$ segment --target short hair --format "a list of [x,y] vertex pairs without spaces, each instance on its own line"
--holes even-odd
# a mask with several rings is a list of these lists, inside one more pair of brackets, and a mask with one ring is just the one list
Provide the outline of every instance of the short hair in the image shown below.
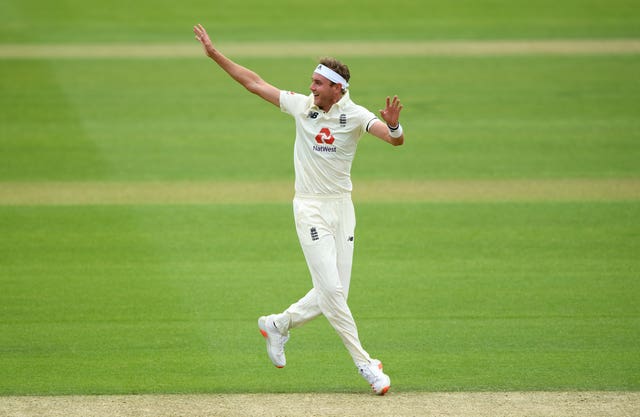
[[[319,63],[331,69],[337,73],[341,76],[348,82],[350,79],[350,72],[348,66],[344,64],[340,61],[332,57],[324,57],[320,59]],[[342,90],[345,90],[344,85]]]

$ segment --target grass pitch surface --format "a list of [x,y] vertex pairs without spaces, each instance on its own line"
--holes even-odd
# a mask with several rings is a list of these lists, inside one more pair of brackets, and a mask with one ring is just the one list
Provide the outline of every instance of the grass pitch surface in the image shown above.
[[640,12],[634,0],[612,0],[605,2],[598,0],[538,0],[534,2],[498,0],[459,0],[454,2],[438,0],[396,0],[391,11],[388,3],[365,0],[340,1],[326,0],[320,9],[316,4],[289,0],[275,2],[219,0],[215,2],[200,0],[187,0],[177,5],[173,3],[142,0],[133,3],[123,0],[114,0],[104,4],[92,4],[79,0],[52,3],[41,0],[6,0],[0,6],[0,40],[13,43],[102,42],[175,41],[184,39],[184,29],[198,22],[216,27],[221,40],[334,40],[479,39],[584,38],[631,38],[640,36]]
[[[281,310],[306,292],[310,281],[297,243],[288,204],[263,205],[27,207],[1,207],[3,263],[1,389],[4,394],[170,392],[354,391],[363,386],[337,336],[323,319],[295,331],[287,347],[288,367],[280,371],[269,364],[255,321],[260,314]],[[638,324],[638,227],[633,221],[640,213],[638,202],[621,203],[358,204],[358,243],[350,301],[365,347],[384,361],[398,390],[539,390],[638,389],[637,336]]]
[[[0,207],[0,395],[325,391],[330,392],[368,391],[334,333],[322,318],[295,332],[288,346],[288,367],[279,371],[269,364],[255,321],[259,315],[281,310],[306,292],[310,283],[281,184],[292,183],[293,127],[288,117],[242,90],[204,58],[110,58],[98,60],[77,56],[71,59],[8,59],[0,67]],[[358,202],[358,240],[350,302],[366,348],[384,362],[397,391],[482,390],[638,390],[640,318],[638,302],[639,245],[640,109],[638,105],[640,60],[636,53],[581,55],[351,57],[353,99],[375,111],[389,94],[402,97],[407,144],[395,150],[370,138],[363,139],[354,167],[354,186],[398,180],[399,186],[433,184],[449,190],[453,184],[559,184],[565,191],[587,184],[587,192],[545,192],[530,199],[504,188],[500,194],[472,192],[391,202],[383,188]],[[311,6],[294,3],[279,7],[226,2],[181,4],[179,9],[146,2],[110,4],[108,10],[73,1],[56,4],[32,0],[0,4],[0,40],[3,44],[184,43],[194,23],[205,23],[216,40],[340,40],[537,39],[638,38],[638,9],[630,2],[563,1],[546,7],[505,2],[463,2],[462,8],[439,2],[400,2],[392,19],[363,1],[346,4],[342,20],[321,22],[312,32],[304,23]],[[146,182],[151,190],[159,185],[249,184],[248,190],[278,184],[278,198],[269,201],[205,198],[189,201],[184,192],[151,201],[129,197],[113,202],[98,191],[87,201],[87,186],[143,189]],[[304,92],[317,54],[279,59],[247,57],[240,61],[280,88]],[[67,192],[52,200],[23,197],[33,186]],[[602,184],[625,184],[625,191],[601,192]]]
[[[203,58],[182,60],[10,60],[0,68],[3,107],[0,164],[1,181],[155,180],[285,180],[292,181],[293,122],[273,106],[251,96]],[[401,83],[380,76],[376,59],[355,57],[351,65],[355,75],[352,98],[376,112],[384,103],[384,96],[397,94],[404,100],[403,121],[413,129],[404,147],[395,149],[369,136],[362,139],[354,166],[354,180],[398,178],[402,180],[516,178],[623,178],[640,176],[640,109],[637,103],[640,89],[635,77],[640,71],[640,55],[623,56],[515,57],[415,57],[394,59],[394,71]],[[308,92],[308,68],[313,66],[313,58],[271,59],[246,58],[242,62],[260,72],[268,80],[284,89]]]

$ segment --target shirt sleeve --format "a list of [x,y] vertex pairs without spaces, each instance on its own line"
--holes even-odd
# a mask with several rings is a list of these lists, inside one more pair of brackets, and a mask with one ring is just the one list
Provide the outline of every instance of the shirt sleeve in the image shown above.
[[372,117],[366,122],[365,129],[366,132],[369,132],[369,130],[374,123],[379,120],[375,115],[371,114]]
[[360,125],[363,132],[369,132],[370,127],[377,121],[379,120],[377,116],[372,112],[363,107],[360,107],[359,116]]
[[303,111],[307,101],[307,96],[293,92],[289,91],[282,90],[280,93],[280,107],[282,112],[292,115]]

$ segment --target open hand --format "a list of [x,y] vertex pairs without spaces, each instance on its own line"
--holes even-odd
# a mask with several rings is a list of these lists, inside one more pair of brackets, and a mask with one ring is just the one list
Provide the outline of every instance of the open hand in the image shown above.
[[200,24],[194,26],[193,30],[195,34],[195,38],[201,43],[207,55],[212,58],[216,50],[213,46],[211,41],[206,31],[202,25]]
[[380,114],[384,121],[390,126],[394,127],[398,125],[400,112],[403,107],[400,102],[396,94],[391,101],[390,97],[386,97],[386,106],[384,110],[380,110]]

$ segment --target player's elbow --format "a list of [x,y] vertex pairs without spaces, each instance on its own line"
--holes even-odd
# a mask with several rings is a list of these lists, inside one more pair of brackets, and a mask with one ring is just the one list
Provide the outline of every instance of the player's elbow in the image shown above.
[[404,144],[404,136],[402,136],[398,138],[390,138],[389,143],[393,146],[400,146]]
[[248,82],[250,83],[246,83],[244,86],[248,91],[254,94],[259,95],[260,90],[259,85],[258,83],[252,82]]
[[259,94],[264,85],[264,81],[255,73],[251,72],[249,75],[238,80],[245,88],[245,89],[254,94]]

